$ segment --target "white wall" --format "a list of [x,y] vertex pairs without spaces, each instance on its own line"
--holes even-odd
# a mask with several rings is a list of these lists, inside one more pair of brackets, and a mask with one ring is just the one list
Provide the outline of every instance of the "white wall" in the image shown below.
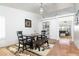
[[66,21],[64,20],[69,21],[71,21],[71,32],[72,30],[71,34],[73,37],[73,23],[72,23],[74,19],[74,14],[64,14],[66,15],[61,15],[49,18],[46,18],[40,21],[38,26],[40,27],[39,30],[40,33],[42,29],[42,22],[49,21],[50,25],[49,24],[50,28],[49,26],[50,31],[49,36],[50,39],[57,39],[58,41],[59,37],[59,23],[62,21]]
[[0,16],[0,40],[5,39],[5,17]]
[[74,28],[74,42],[79,49],[79,25],[75,25]]
[[58,39],[59,37],[59,21],[57,19],[54,19],[50,20],[50,36],[49,34],[50,38],[51,39]]
[[[74,25],[73,30],[74,30],[73,33],[74,33],[73,37],[75,45],[79,48],[79,25],[75,25],[75,21],[74,20],[74,24],[73,27]],[[79,8],[79,4],[76,4],[75,8],[76,10],[76,14],[78,12]]]
[[[12,44],[17,43],[17,38],[16,31],[21,30],[22,30],[24,34],[30,34],[34,32],[36,30],[37,31],[38,30],[37,26],[39,17],[37,14],[32,14],[34,13],[24,11],[17,9],[7,7],[3,6],[0,6],[0,16],[4,16],[6,21],[6,25],[5,23],[6,27],[6,36],[4,40],[0,41],[0,47],[3,46]],[[28,19],[32,20],[32,28],[25,28],[25,19]]]
[[57,19],[56,18],[52,18],[50,19],[46,19],[42,21],[40,21],[38,25],[39,29],[39,32],[40,34],[42,29],[43,31],[42,27],[43,29],[42,24],[43,22],[47,22],[48,20],[49,24],[49,38],[52,39],[58,39],[59,37],[59,27],[58,29],[59,24],[57,23],[59,23]]
[[75,40],[79,40],[79,25],[75,25],[74,28],[74,36]]

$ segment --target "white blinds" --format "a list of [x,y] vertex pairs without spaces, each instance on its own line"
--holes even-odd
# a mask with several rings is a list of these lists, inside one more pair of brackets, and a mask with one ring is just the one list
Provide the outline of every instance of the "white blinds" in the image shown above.
[[5,38],[5,18],[1,16],[0,17],[0,40]]

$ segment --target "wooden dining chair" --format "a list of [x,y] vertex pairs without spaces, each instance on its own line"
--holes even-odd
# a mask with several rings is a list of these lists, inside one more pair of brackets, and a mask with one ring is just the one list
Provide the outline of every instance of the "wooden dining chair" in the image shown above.
[[22,32],[23,31],[17,31],[18,41],[19,45],[18,48],[18,52],[21,48],[22,50],[23,52],[26,48],[26,36],[24,39]]
[[45,35],[46,37],[46,30],[42,30],[41,33],[41,35]]
[[30,49],[33,49],[33,38],[30,36],[26,36],[26,47],[28,45]]

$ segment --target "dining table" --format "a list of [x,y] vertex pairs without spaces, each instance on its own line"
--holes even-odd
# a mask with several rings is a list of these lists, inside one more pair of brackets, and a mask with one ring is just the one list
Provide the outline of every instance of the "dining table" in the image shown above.
[[[44,44],[45,43],[49,44],[48,43],[48,40],[46,39],[42,39],[42,35],[40,34],[33,34],[35,35],[31,34],[33,35],[23,35],[26,37],[30,37],[32,41],[31,41],[30,45],[31,43],[30,48],[35,49],[33,48],[37,49],[37,47],[40,52],[40,46]],[[41,39],[39,41],[38,38],[40,35]]]
[[28,37],[32,38],[31,39],[30,48],[32,48],[32,50],[35,46],[35,42],[37,42],[37,37],[42,35],[40,34],[33,34],[29,35],[22,35],[27,38]]

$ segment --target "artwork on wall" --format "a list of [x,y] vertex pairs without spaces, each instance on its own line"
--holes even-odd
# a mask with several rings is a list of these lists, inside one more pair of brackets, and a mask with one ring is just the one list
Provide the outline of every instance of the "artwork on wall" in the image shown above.
[[31,27],[31,20],[25,19],[25,27]]

